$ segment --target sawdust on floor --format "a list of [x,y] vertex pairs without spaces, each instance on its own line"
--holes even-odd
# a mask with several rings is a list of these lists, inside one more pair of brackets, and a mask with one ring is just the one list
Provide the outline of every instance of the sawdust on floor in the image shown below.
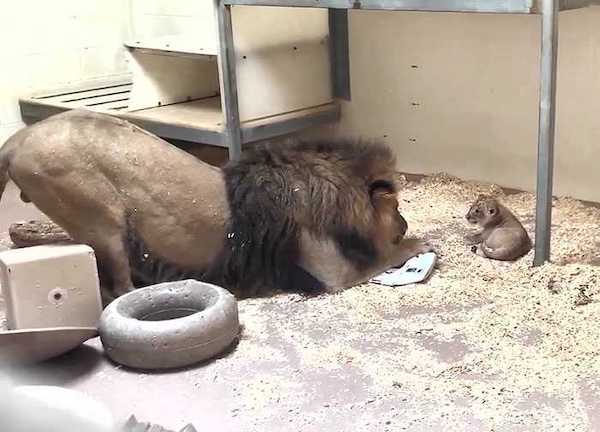
[[[598,257],[600,210],[571,199],[554,200],[552,251],[553,264],[532,268],[533,251],[515,263],[494,262],[474,255],[464,241],[464,235],[471,229],[463,218],[470,203],[481,193],[496,195],[516,214],[534,239],[535,196],[529,193],[505,193],[498,186],[469,183],[446,175],[436,175],[415,183],[406,182],[400,194],[401,211],[408,221],[410,234],[428,239],[439,254],[438,269],[426,284],[395,288],[366,284],[336,294],[304,299],[294,295],[281,295],[268,299],[247,300],[240,303],[244,337],[233,356],[285,357],[283,347],[269,345],[275,331],[290,344],[299,357],[294,364],[302,370],[322,369],[334,372],[350,365],[359,368],[367,383],[365,403],[384,403],[391,392],[424,395],[436,409],[436,415],[450,430],[461,400],[476,406],[477,417],[490,426],[512,424],[564,430],[587,428],[582,388],[595,387],[600,374],[599,338],[600,310],[598,281],[600,268],[592,264]],[[264,409],[278,399],[300,387],[290,367],[280,371],[279,377],[253,376],[244,388],[257,409]],[[403,411],[404,425],[434,425],[417,406],[412,411],[408,405]],[[289,305],[302,302],[303,307],[291,314]]]
[[399,196],[401,210],[409,224],[409,235],[428,238],[439,255],[438,267],[428,283],[396,288],[367,284],[337,293],[305,298],[296,294],[282,294],[267,298],[239,301],[240,319],[244,327],[239,345],[228,355],[189,373],[188,379],[207,391],[206,375],[212,384],[230,390],[231,417],[252,419],[254,430],[279,430],[284,417],[292,422],[294,430],[342,430],[335,426],[341,415],[352,418],[354,430],[465,430],[465,424],[485,430],[590,430],[590,405],[600,390],[599,324],[600,308],[598,253],[600,210],[572,199],[554,200],[552,251],[553,264],[532,268],[533,252],[515,263],[495,262],[473,255],[463,237],[471,229],[463,218],[470,204],[480,193],[496,194],[519,218],[534,239],[534,196],[529,193],[505,193],[497,186],[464,182],[446,175],[437,175],[418,182],[406,182]]

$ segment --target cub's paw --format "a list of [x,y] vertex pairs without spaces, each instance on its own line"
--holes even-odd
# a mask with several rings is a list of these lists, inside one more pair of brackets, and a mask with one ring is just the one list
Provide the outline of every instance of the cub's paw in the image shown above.
[[472,246],[476,249],[473,252],[478,256],[482,257],[487,258],[486,254],[484,252],[481,247],[481,245],[477,246]]
[[465,237],[465,241],[467,245],[475,245],[481,242],[481,236],[478,234],[466,234]]

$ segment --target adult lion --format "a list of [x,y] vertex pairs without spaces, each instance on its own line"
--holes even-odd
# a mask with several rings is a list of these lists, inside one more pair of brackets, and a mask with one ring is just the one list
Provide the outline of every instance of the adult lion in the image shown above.
[[269,289],[336,290],[359,283],[430,248],[424,242],[403,239],[408,225],[398,210],[394,157],[385,145],[343,141],[268,143],[248,147],[240,161],[230,163],[221,169],[209,165],[130,123],[111,116],[80,110],[74,110],[51,117],[14,134],[0,150],[0,192],[11,178],[22,191],[22,197],[32,202],[70,235],[74,241],[89,244],[96,252],[105,295],[118,296],[133,289],[132,274],[144,284],[191,276],[223,285],[240,297],[260,294]]

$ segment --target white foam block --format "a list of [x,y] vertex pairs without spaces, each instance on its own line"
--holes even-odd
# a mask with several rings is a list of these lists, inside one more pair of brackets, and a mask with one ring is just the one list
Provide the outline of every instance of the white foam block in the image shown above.
[[93,249],[86,245],[44,245],[11,250],[0,253],[0,275],[3,295],[6,303],[8,328],[12,330],[71,326],[96,327],[102,310],[97,267]]

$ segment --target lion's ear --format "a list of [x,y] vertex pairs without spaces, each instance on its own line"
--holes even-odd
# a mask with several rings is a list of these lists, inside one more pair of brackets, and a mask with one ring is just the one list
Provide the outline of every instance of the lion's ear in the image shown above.
[[372,182],[369,187],[370,193],[370,198],[373,206],[377,209],[386,209],[390,207],[396,208],[398,204],[395,187],[392,181],[378,179]]
[[396,190],[393,180],[377,179],[372,181],[369,185],[369,191],[372,196],[376,192],[384,191],[395,194]]

